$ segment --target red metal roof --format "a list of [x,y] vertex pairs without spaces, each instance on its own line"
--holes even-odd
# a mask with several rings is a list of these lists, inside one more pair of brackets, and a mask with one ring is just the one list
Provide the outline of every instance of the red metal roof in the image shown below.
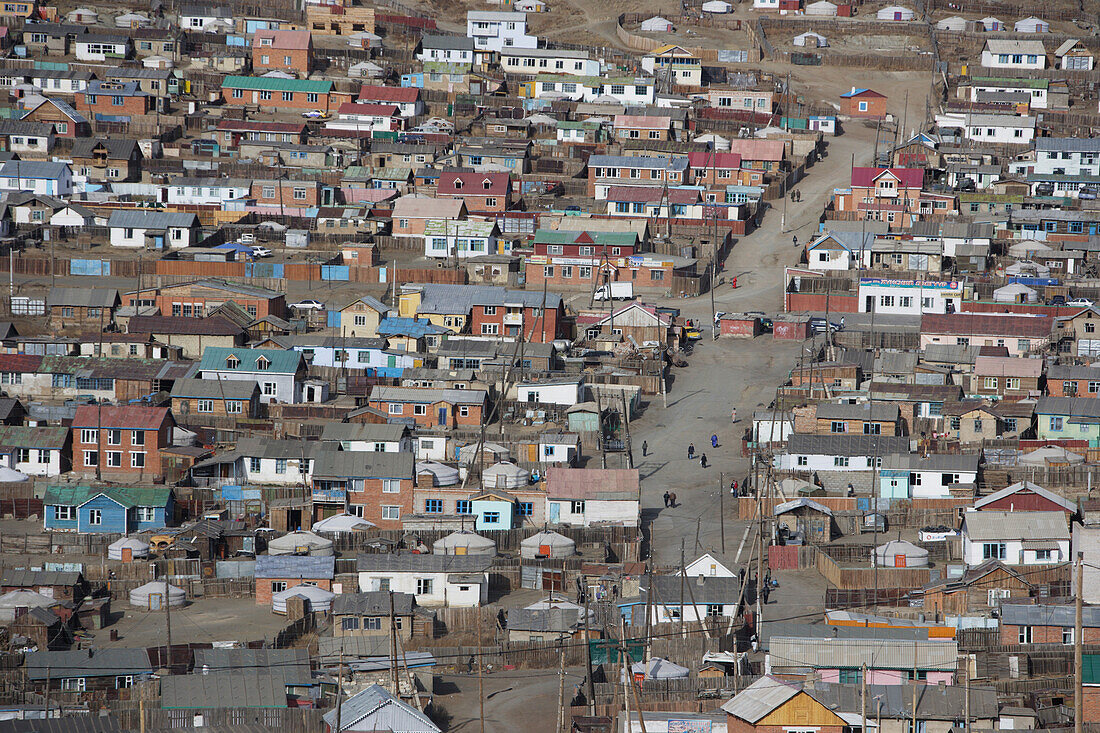
[[874,185],[877,180],[884,176],[891,176],[897,179],[900,187],[920,189],[923,185],[924,175],[924,170],[915,168],[889,168],[867,167],[857,167],[852,169],[851,178],[851,186],[870,187]]
[[303,133],[306,129],[306,125],[302,123],[272,122],[262,121],[224,119],[218,122],[216,130],[243,131],[297,133]]
[[338,109],[338,114],[376,115],[379,116],[396,116],[399,110],[395,105],[391,104],[344,102]]
[[611,493],[620,493],[636,496],[639,489],[639,473],[637,469],[589,469],[552,467],[546,470],[547,497],[582,499],[593,497],[598,494]]
[[[607,201],[621,201],[659,203],[665,194],[663,187],[653,186],[611,186],[607,194]],[[700,202],[700,191],[692,189],[682,189],[672,188],[667,190],[668,200],[670,204],[694,204]]]
[[403,103],[415,103],[419,97],[419,89],[412,87],[398,87],[375,85],[362,85],[358,98],[361,101]]
[[262,47],[261,40],[270,38],[272,42],[268,47],[275,49],[288,50],[305,50],[310,48],[311,35],[308,30],[284,30],[260,29],[255,32],[253,45],[255,49]]
[[741,166],[741,155],[738,153],[722,152],[692,152],[688,154],[690,167],[698,169],[716,168],[731,169],[739,169]]
[[921,317],[921,334],[931,333],[966,336],[973,335],[983,335],[1014,338],[1045,338],[1051,335],[1053,318],[1046,316],[1027,316],[1011,314],[1000,315],[994,314],[972,314],[957,313],[953,314],[926,314]]
[[145,405],[82,405],[77,408],[72,424],[73,428],[113,428],[151,430],[158,430],[169,416],[169,409],[165,407],[156,407]]
[[[441,195],[478,195],[503,196],[508,192],[510,185],[510,174],[504,172],[488,173],[444,171],[439,177],[437,185],[437,193]],[[456,179],[462,182],[460,188],[455,185]],[[484,187],[487,180],[490,187]]]
[[37,371],[41,363],[43,357],[39,355],[15,354],[0,354],[0,372],[15,373],[31,373]]

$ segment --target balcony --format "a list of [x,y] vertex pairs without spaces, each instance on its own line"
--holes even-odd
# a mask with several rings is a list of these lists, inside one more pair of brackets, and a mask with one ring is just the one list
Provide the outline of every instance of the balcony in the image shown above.
[[518,312],[516,313],[506,313],[503,317],[503,323],[507,326],[511,325],[515,326],[519,326],[523,325],[523,312]]
[[311,495],[314,502],[335,503],[343,504],[346,503],[346,491],[343,489],[332,489],[314,488]]

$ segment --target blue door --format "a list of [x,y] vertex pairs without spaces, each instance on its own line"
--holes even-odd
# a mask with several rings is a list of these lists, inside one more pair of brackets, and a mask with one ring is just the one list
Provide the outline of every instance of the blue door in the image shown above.
[[555,502],[550,504],[550,522],[557,523],[559,519],[560,513],[560,504]]
[[447,425],[447,407],[440,407],[438,411],[438,423],[441,427]]

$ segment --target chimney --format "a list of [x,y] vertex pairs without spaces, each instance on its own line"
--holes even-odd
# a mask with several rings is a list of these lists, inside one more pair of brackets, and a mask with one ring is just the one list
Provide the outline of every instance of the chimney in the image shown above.
[[705,577],[701,575],[700,574],[697,578],[696,582],[699,587],[703,587],[705,584]]
[[852,86],[851,91],[850,93],[854,95],[857,90],[858,89],[854,86]]

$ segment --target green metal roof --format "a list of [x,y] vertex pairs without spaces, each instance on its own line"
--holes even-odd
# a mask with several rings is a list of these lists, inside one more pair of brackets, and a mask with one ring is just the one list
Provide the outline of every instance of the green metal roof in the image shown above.
[[[240,363],[232,371],[246,372],[293,373],[297,371],[303,358],[300,352],[292,350],[218,347],[205,347],[199,367],[199,371],[230,371],[227,362],[232,355]],[[258,363],[262,357],[269,363],[266,369],[258,369]]]
[[594,246],[631,246],[637,242],[638,237],[635,232],[610,232],[575,230],[576,231],[539,229],[535,235],[534,243],[555,244],[569,244],[582,243],[587,244],[587,242],[578,242],[578,238],[585,234]]
[[55,485],[46,487],[43,499],[44,505],[78,506],[101,494],[106,496],[128,508],[137,506],[146,507],[162,507],[166,505],[172,491],[170,487],[99,487],[83,485]]
[[443,219],[429,219],[425,221],[424,230],[425,236],[489,237],[493,234],[496,227],[495,221],[479,221],[463,220],[455,221]]
[[1050,80],[1043,79],[975,76],[970,78],[971,84],[995,84],[1001,86],[1013,86],[1023,88],[1028,88],[1045,89],[1049,87]]
[[289,79],[274,77],[231,76],[224,77],[222,87],[264,91],[319,93],[327,94],[332,91],[333,81]]
[[48,427],[8,426],[0,426],[0,446],[16,448],[62,448],[68,438],[69,427]]

